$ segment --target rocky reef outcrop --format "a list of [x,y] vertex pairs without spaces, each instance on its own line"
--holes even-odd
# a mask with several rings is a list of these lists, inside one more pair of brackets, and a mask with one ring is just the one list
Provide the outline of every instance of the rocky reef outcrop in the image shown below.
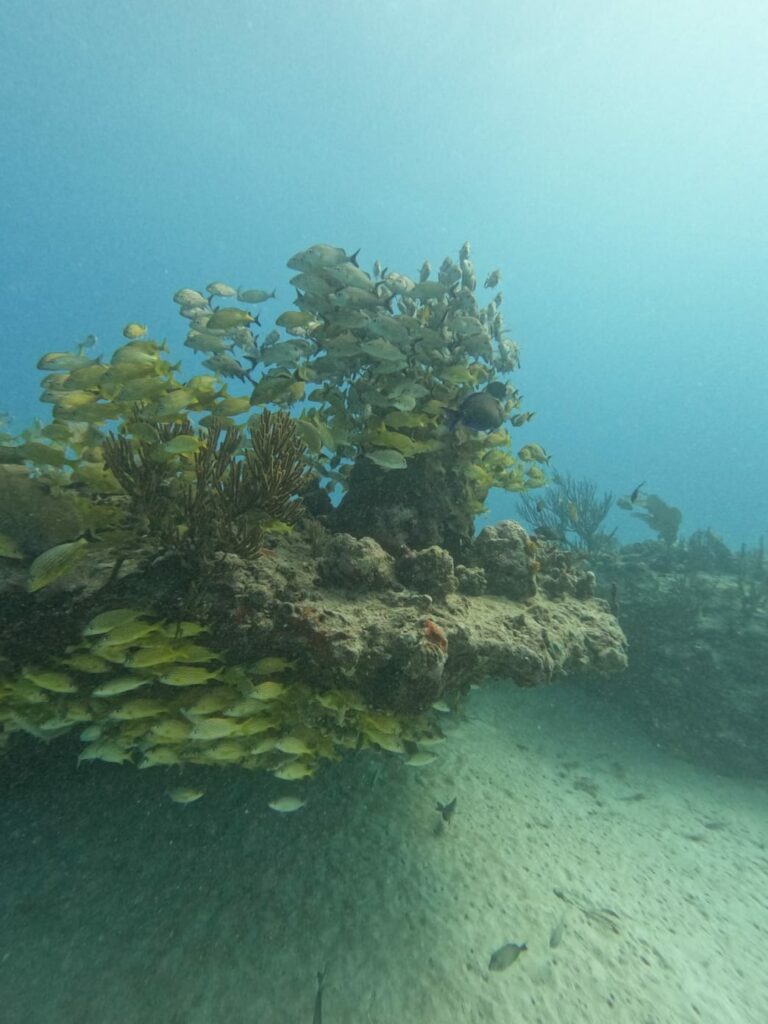
[[[233,664],[246,664],[269,655],[291,660],[300,679],[318,692],[344,687],[356,689],[372,707],[417,715],[439,700],[453,704],[471,686],[492,676],[506,678],[521,686],[539,685],[560,676],[580,672],[616,673],[627,665],[625,638],[606,602],[594,596],[594,576],[580,568],[545,564],[520,525],[509,521],[483,530],[468,554],[474,565],[457,567],[446,550],[434,546],[393,557],[370,538],[326,534],[320,542],[299,529],[274,541],[253,561],[231,554],[219,555],[195,615],[206,622],[211,642]],[[109,568],[86,561],[78,572],[49,587],[44,602],[26,603],[38,621],[12,629],[13,605],[26,604],[12,565],[5,575],[0,596],[8,633],[16,636],[18,660],[25,637],[54,654],[63,641],[70,643],[93,610],[126,605],[173,610],[178,597],[172,563],[166,560],[138,573],[129,566],[105,589]],[[51,617],[56,632],[46,629],[47,606],[70,610]]]
[[630,546],[604,562],[600,568],[601,590],[609,599],[613,588],[619,619],[629,641],[630,657],[627,673],[613,695],[632,709],[661,746],[675,754],[721,773],[768,777],[768,675],[768,585],[759,553],[733,555],[720,543],[702,534],[682,552],[654,542]]

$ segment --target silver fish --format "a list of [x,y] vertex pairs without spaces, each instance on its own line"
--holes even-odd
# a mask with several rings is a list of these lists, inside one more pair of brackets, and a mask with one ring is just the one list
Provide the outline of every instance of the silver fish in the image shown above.
[[287,263],[288,268],[300,271],[313,270],[324,267],[332,267],[348,261],[357,265],[357,257],[359,250],[350,256],[341,248],[325,244],[316,244],[307,249],[295,254]]
[[236,359],[228,353],[222,353],[214,355],[203,361],[203,366],[225,377],[233,377],[242,380],[249,379],[248,373]]
[[243,302],[255,304],[263,302],[276,297],[276,290],[268,291],[260,289],[239,289],[237,293],[238,300]]

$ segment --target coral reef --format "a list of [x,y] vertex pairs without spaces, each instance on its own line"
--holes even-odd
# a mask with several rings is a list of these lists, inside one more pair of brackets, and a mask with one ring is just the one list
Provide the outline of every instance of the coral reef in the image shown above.
[[521,525],[510,519],[482,530],[472,548],[473,561],[483,569],[488,593],[504,597],[516,601],[532,597],[536,591],[534,554],[529,537]]
[[142,767],[190,762],[262,768],[289,782],[309,777],[321,761],[366,746],[408,756],[442,737],[438,717],[454,709],[469,687],[495,675],[529,687],[569,672],[619,672],[627,662],[624,638],[606,603],[594,598],[594,577],[568,555],[508,521],[474,534],[474,523],[492,486],[518,491],[543,485],[547,454],[533,443],[512,455],[509,430],[530,419],[508,377],[517,367],[517,348],[505,335],[498,294],[482,308],[467,243],[456,262],[447,257],[434,280],[426,263],[418,281],[375,267],[372,277],[342,250],[321,244],[291,258],[298,308],[280,314],[263,341],[250,332],[256,316],[221,299],[260,304],[275,293],[212,283],[206,292],[183,288],[173,297],[191,326],[184,344],[205,356],[206,373],[182,381],[162,345],[133,322],[107,363],[86,348],[43,355],[43,400],[52,408],[53,422],[1,440],[0,471],[8,485],[0,501],[0,739],[24,732],[46,741],[77,727],[86,746],[81,758],[137,763]]
[[[768,587],[761,569],[760,548],[725,559],[719,543],[713,545],[710,537],[699,537],[692,546],[676,545],[672,562],[664,558],[664,542],[630,545],[597,565],[598,576],[612,583],[617,597],[619,620],[629,639],[631,657],[624,683],[613,697],[631,710],[657,742],[671,752],[720,773],[768,777],[768,751],[764,740],[768,729],[768,697],[764,669],[768,656]],[[702,547],[714,549],[716,565],[702,572]],[[756,601],[744,600],[749,593],[756,595]]]
[[404,550],[397,562],[397,576],[402,583],[411,588],[420,587],[427,591],[433,598],[441,600],[459,588],[455,572],[454,561],[449,552],[437,545],[433,545],[420,551]]

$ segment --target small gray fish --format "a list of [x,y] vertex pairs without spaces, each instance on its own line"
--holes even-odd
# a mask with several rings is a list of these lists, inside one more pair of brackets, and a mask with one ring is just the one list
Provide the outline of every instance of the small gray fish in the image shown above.
[[523,944],[507,943],[494,952],[491,957],[489,964],[489,970],[498,971],[504,970],[514,963],[522,952],[527,951],[527,944]]
[[549,944],[550,948],[557,948],[560,944],[562,940],[564,929],[564,925],[565,923],[564,918],[561,918],[552,928],[549,939]]
[[451,819],[456,809],[457,799],[455,796],[449,804],[443,804],[438,801],[436,804],[436,809],[441,815],[443,821],[447,822]]

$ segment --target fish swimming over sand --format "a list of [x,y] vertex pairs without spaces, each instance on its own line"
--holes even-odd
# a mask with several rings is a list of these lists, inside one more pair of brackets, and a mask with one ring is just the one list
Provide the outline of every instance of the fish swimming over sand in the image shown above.
[[489,970],[500,971],[505,969],[515,962],[521,953],[527,951],[527,944],[507,943],[494,952],[491,957],[489,964]]
[[447,804],[443,804],[438,801],[436,803],[436,809],[441,815],[443,822],[449,822],[456,810],[457,798],[455,797]]
[[562,916],[553,927],[550,933],[549,942],[550,948],[557,948],[561,943],[563,936],[565,921]]

